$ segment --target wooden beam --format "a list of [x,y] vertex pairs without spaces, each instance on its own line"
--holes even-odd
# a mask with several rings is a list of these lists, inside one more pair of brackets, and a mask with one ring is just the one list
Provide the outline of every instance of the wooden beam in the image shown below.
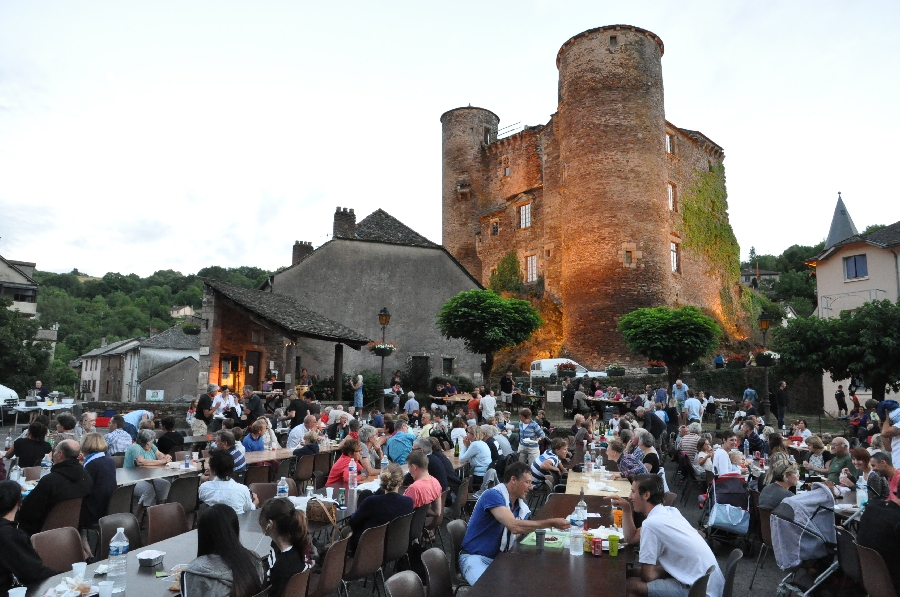
[[342,401],[343,377],[343,344],[339,343],[335,343],[334,370],[334,377],[335,383],[334,400],[339,402]]

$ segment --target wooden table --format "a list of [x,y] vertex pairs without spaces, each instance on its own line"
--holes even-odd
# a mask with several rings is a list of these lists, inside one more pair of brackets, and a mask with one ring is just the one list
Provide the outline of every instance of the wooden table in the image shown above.
[[193,469],[173,468],[167,467],[150,467],[116,468],[117,486],[133,485],[141,481],[150,481],[156,479],[182,476],[183,475],[195,475],[200,473]]
[[570,556],[568,550],[547,550],[542,553],[527,553],[507,552],[499,554],[476,583],[465,593],[469,597],[493,597],[515,593],[524,597],[545,597],[549,595],[572,595],[596,597],[620,597],[625,595],[626,573],[626,558],[622,555],[613,558],[605,554],[601,557],[585,556]]
[[[569,472],[566,487],[566,494],[578,495],[583,487],[586,495],[601,496],[613,496],[627,498],[631,490],[631,483],[626,479],[620,478],[619,473],[610,473],[616,477],[612,480],[604,480],[598,472],[591,476],[581,473]],[[618,492],[600,491],[590,489],[588,485],[591,480],[601,482],[609,486],[614,487],[619,490]]]
[[[156,571],[169,570],[177,565],[191,563],[197,556],[197,530],[192,531],[142,548],[133,548],[128,552],[126,594],[144,597],[170,597],[177,594],[168,590],[171,582],[156,578]],[[271,540],[264,536],[258,523],[259,515],[257,510],[238,515],[240,526],[240,539],[243,546],[256,552],[261,558],[267,556]],[[137,554],[147,549],[154,549],[166,552],[163,565],[153,568],[140,567],[137,560]],[[44,594],[48,588],[54,587],[64,578],[71,575],[71,570],[29,587],[28,597],[38,597]],[[108,559],[87,565],[87,572],[90,577],[100,564],[108,564]],[[92,577],[93,585],[106,577]]]
[[[554,518],[565,518],[572,514],[580,498],[576,495],[566,494],[551,494],[545,504],[538,511],[534,518],[536,520],[544,520]],[[588,528],[595,528],[602,526],[610,526],[612,522],[612,506],[608,496],[586,495],[585,499],[589,513],[600,513],[599,517],[588,517]],[[517,546],[518,550],[524,546]]]

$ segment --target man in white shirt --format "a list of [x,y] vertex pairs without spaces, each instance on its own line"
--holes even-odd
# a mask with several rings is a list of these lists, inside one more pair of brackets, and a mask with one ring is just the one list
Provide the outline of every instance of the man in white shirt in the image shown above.
[[403,407],[405,412],[408,416],[412,416],[414,411],[419,411],[420,406],[413,391],[409,391],[407,395],[407,400]]
[[713,461],[713,470],[715,474],[719,476],[741,472],[740,466],[732,463],[729,454],[737,445],[737,437],[735,433],[730,430],[723,431],[723,444],[715,449]]
[[199,490],[199,499],[208,505],[219,504],[224,504],[233,508],[238,515],[248,511],[253,510],[259,505],[257,496],[250,491],[247,486],[236,482],[232,477],[234,470],[234,460],[227,449],[217,449],[212,452],[209,459],[210,470],[216,475],[214,479],[201,484]]
[[318,433],[318,423],[314,415],[307,415],[302,425],[298,425],[291,430],[288,436],[286,447],[292,449],[302,446],[304,435],[308,432]]
[[699,399],[693,396],[693,392],[689,392],[689,396],[684,403],[684,409],[687,414],[686,417],[688,423],[695,422],[701,422],[703,414],[703,406]]
[[482,397],[480,401],[480,407],[484,420],[487,420],[492,417],[496,417],[496,407],[497,403],[496,399],[493,395],[493,392],[489,392]]
[[[663,506],[665,491],[662,478],[652,474],[637,475],[632,483],[629,499],[615,497],[611,499],[615,506],[622,508],[624,542],[631,545],[640,543],[639,561],[640,567],[631,570],[627,579],[626,597],[687,597],[692,584],[714,567],[707,586],[706,597],[721,597],[725,583],[723,575],[710,548],[704,540],[676,508]],[[640,529],[634,527],[632,511],[643,513],[646,517]]]

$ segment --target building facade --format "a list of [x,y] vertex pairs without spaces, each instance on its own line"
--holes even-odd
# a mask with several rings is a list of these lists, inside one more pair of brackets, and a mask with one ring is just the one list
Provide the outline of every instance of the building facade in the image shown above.
[[[654,33],[635,27],[620,25],[587,30],[564,43],[556,58],[559,76],[557,110],[546,125],[530,126],[506,138],[498,138],[500,118],[489,110],[469,106],[442,114],[442,194],[444,247],[484,286],[502,258],[511,251],[517,256],[526,282],[540,282],[562,307],[563,354],[591,367],[634,361],[615,330],[619,317],[639,307],[697,305],[724,320],[723,299],[738,281],[737,271],[730,275],[686,241],[682,199],[706,173],[721,172],[724,150],[700,132],[678,127],[665,119],[662,67],[663,43]],[[725,209],[715,215],[733,240]]]

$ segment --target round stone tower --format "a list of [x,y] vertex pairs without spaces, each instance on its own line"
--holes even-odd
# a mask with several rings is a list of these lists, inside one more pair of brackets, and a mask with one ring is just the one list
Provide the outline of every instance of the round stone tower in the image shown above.
[[664,50],[662,42],[654,33],[635,27],[621,25],[590,29],[569,39],[558,52],[559,88],[558,114],[554,116],[561,172],[561,207],[571,225],[564,235],[560,292],[562,301],[564,344],[573,357],[593,366],[608,364],[610,360],[626,361],[629,355],[615,329],[620,316],[637,307],[664,305],[672,275],[669,251],[671,224],[668,211],[664,100],[661,59]]
[[496,140],[499,118],[489,110],[469,106],[455,109],[444,113],[440,119],[442,126],[442,203],[443,215],[442,244],[478,280],[482,279],[482,267],[476,251],[476,235],[480,234],[479,207],[486,201],[487,167],[485,147]]

